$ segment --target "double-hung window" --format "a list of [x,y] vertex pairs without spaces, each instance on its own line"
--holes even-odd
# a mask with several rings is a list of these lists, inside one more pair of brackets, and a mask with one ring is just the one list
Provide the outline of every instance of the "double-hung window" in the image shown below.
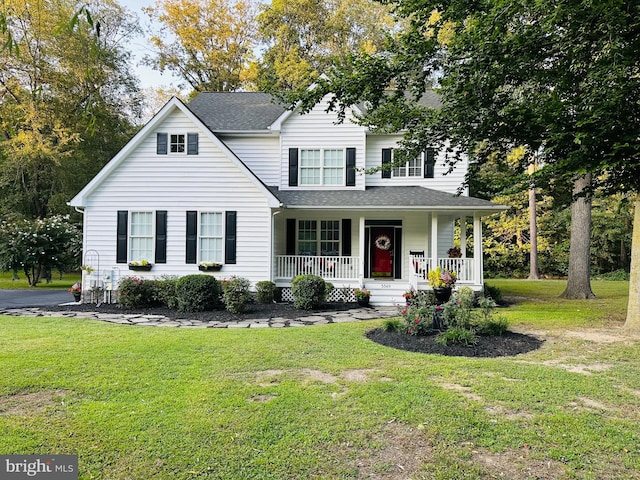
[[298,224],[298,253],[301,255],[320,256],[338,256],[340,253],[340,221],[336,220],[300,220]]
[[222,263],[224,261],[223,254],[224,241],[223,230],[223,216],[221,212],[201,212],[199,226],[199,262],[218,262]]
[[129,261],[141,261],[143,260],[152,261],[154,257],[153,249],[154,243],[153,216],[153,212],[131,212],[130,216],[129,253]]
[[339,186],[345,184],[345,157],[343,149],[300,149],[300,185],[305,186]]
[[422,158],[416,158],[406,162],[405,164],[398,166],[393,169],[393,177],[422,177]]

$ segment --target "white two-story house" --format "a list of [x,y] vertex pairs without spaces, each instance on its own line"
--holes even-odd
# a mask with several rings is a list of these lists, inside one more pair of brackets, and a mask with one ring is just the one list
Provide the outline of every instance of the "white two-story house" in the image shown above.
[[[438,265],[457,272],[460,284],[480,290],[483,285],[481,217],[500,211],[503,207],[481,199],[456,194],[467,173],[467,164],[461,163],[448,175],[443,152],[430,149],[406,164],[365,175],[364,171],[393,161],[394,148],[402,135],[373,134],[348,118],[342,123],[321,104],[304,116],[279,106],[268,94],[256,92],[202,93],[187,105],[174,97],[162,108],[69,204],[84,213],[83,261],[95,270],[83,278],[85,290],[98,285],[109,291],[117,289],[119,279],[132,275],[152,278],[200,273],[202,263],[220,263],[218,271],[202,272],[223,279],[236,274],[255,282],[269,279],[283,289],[283,299],[288,299],[291,278],[304,273],[319,275],[344,292],[359,286],[372,290],[372,304],[389,305],[403,302],[402,293],[411,288],[428,289],[424,272]],[[451,259],[447,253],[454,245],[454,231],[459,232],[460,257]],[[148,263],[143,272],[131,262]]]

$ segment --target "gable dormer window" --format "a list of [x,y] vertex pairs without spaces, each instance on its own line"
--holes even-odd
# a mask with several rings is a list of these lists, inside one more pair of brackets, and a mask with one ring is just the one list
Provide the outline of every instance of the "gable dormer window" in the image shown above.
[[170,133],[157,133],[157,155],[179,154],[196,155],[199,153],[199,137],[198,133]]
[[[392,168],[383,168],[382,173],[382,178],[422,177],[425,178],[434,178],[435,168],[435,150],[427,147],[426,151],[422,152],[419,157],[409,160],[403,164],[396,165]],[[382,166],[388,165],[393,162],[393,149],[387,148],[382,150]]]
[[170,134],[170,153],[183,153],[185,150],[185,134]]
[[300,186],[337,186],[344,185],[345,158],[343,149],[300,149]]

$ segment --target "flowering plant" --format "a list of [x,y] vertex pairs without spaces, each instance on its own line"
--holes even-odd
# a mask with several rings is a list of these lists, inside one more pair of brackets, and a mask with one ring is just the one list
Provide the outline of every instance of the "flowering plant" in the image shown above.
[[439,266],[434,270],[430,270],[428,273],[428,284],[434,288],[451,288],[455,284],[457,280],[457,273],[448,270],[444,270]]
[[139,261],[133,261],[129,263],[129,265],[134,266],[146,266],[150,265],[149,261],[145,260],[147,259],[143,259]]
[[80,269],[87,272],[87,274],[91,274],[95,269],[90,265],[81,265]]
[[403,293],[402,295],[405,300],[410,300],[415,298],[417,294],[417,293],[412,287],[411,289]]
[[354,288],[354,293],[357,299],[361,299],[370,298],[371,294],[371,292],[365,288],[359,289],[361,288],[356,288],[355,290]]
[[222,264],[218,262],[201,262],[200,261],[199,266],[206,267],[222,267]]
[[81,293],[82,288],[80,283],[76,282],[68,289],[68,292],[72,294],[77,294]]

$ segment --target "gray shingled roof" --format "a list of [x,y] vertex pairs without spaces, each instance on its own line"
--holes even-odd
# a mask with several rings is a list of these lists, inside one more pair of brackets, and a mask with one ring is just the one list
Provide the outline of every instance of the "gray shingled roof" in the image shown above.
[[418,208],[445,210],[484,210],[488,212],[504,210],[503,206],[484,200],[473,197],[459,196],[431,189],[415,186],[380,186],[376,187],[369,187],[363,190],[280,190],[276,187],[268,187],[272,192],[286,207],[293,208],[354,208],[369,209],[378,207],[414,209]]
[[265,130],[287,110],[284,106],[276,104],[272,96],[262,92],[202,92],[186,105],[209,129],[215,132],[228,131],[254,131]]
[[[262,92],[202,92],[186,105],[212,132],[256,131],[265,130],[286,111],[286,107],[278,103],[272,95]],[[435,92],[428,90],[423,96],[419,103],[424,106],[432,108],[440,108],[440,98]],[[362,103],[357,106],[363,111],[367,108]]]

